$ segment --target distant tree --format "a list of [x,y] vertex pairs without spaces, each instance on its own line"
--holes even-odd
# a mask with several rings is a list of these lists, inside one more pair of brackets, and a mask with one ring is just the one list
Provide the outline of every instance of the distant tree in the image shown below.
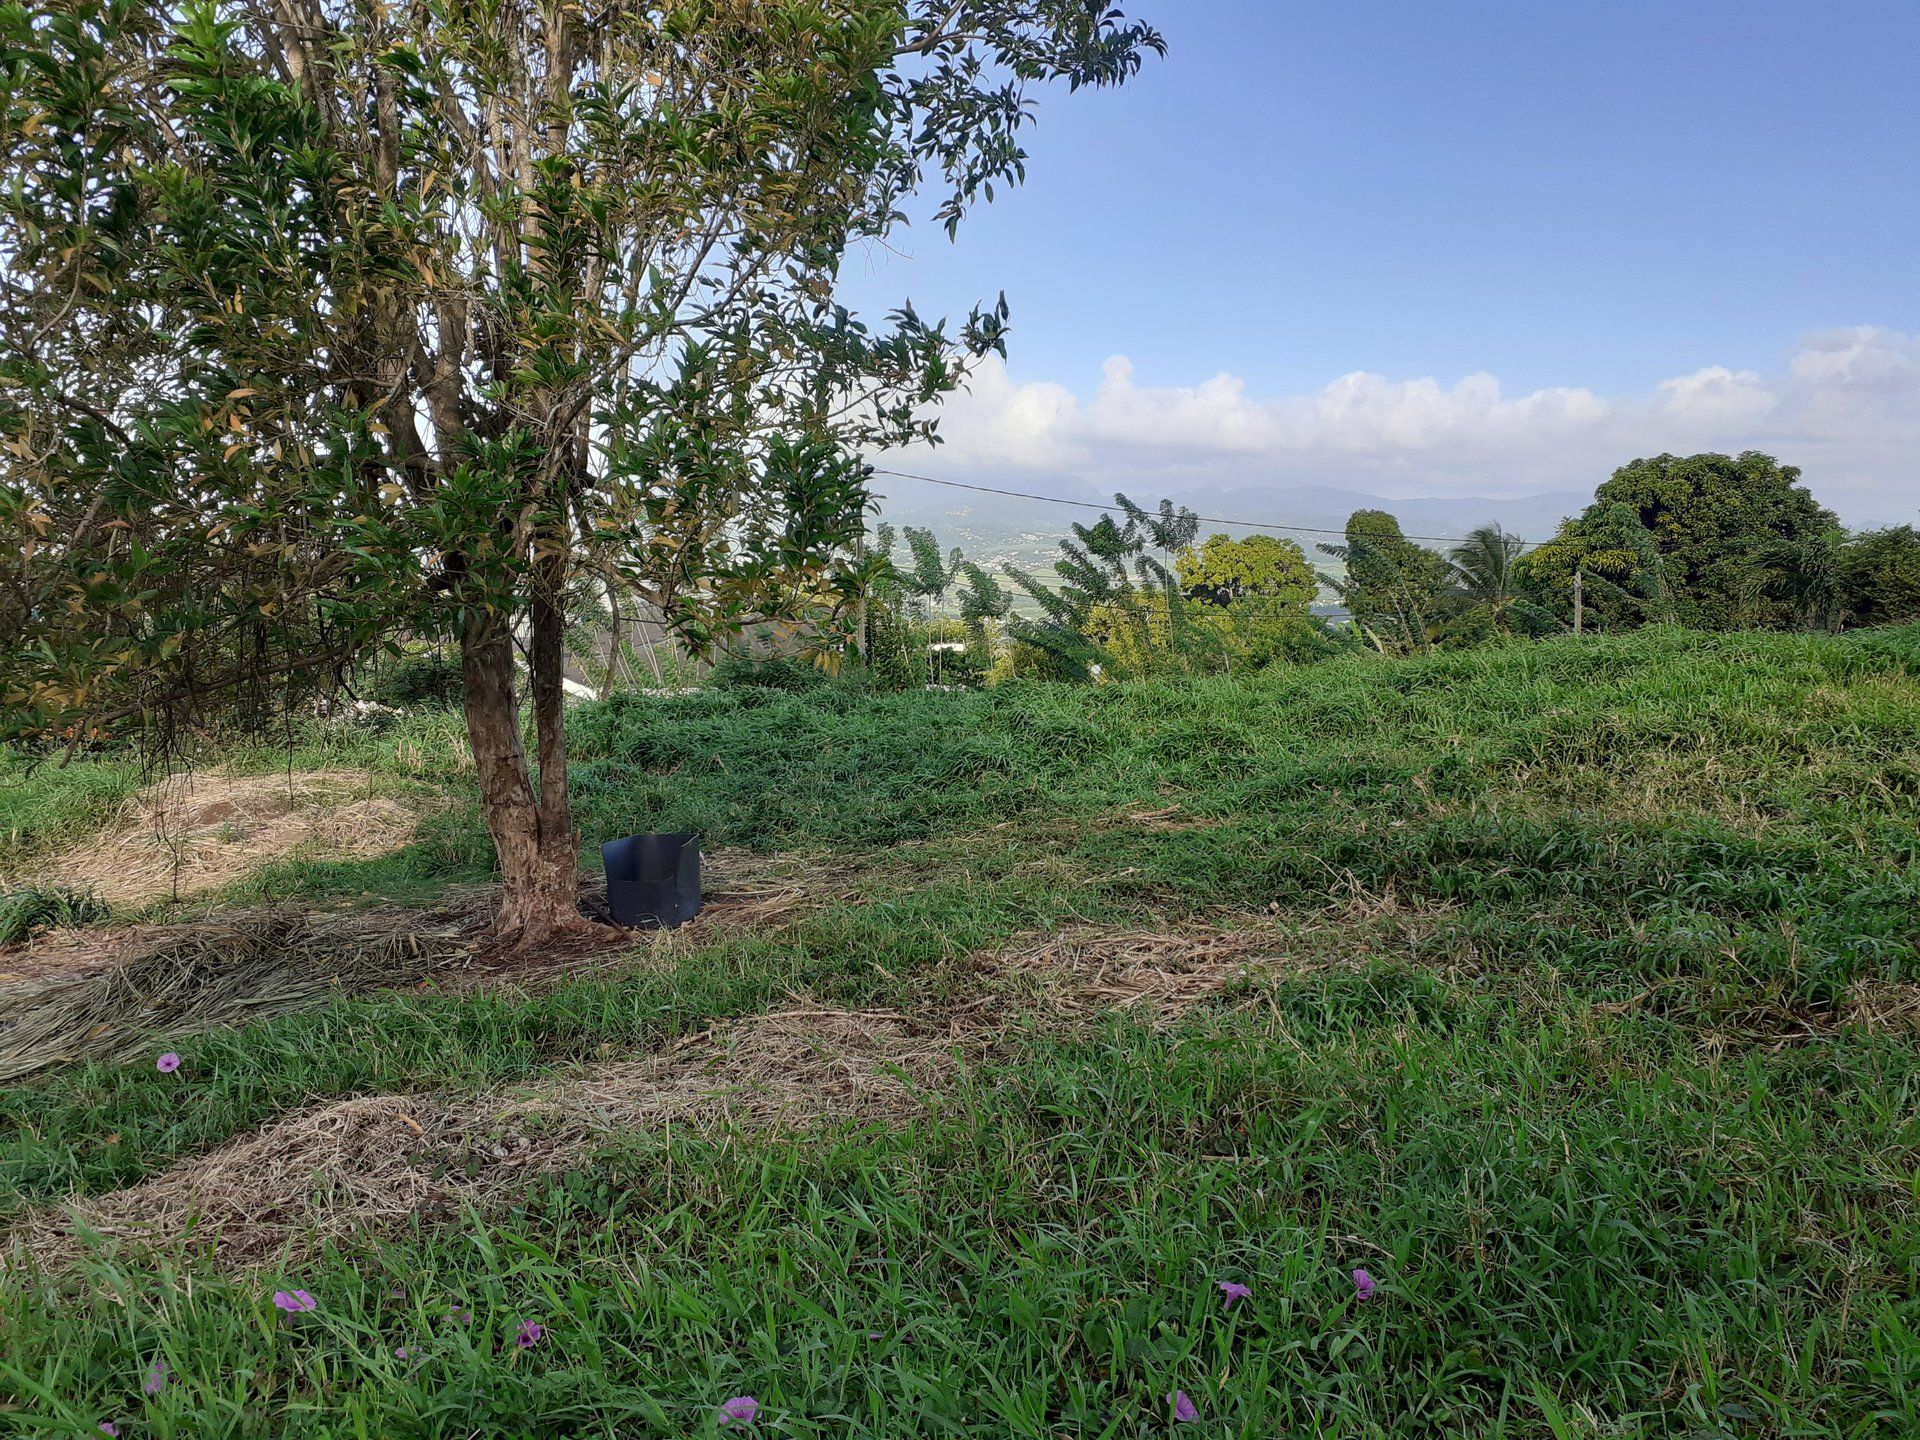
[[[1799,484],[1800,470],[1751,450],[1733,458],[1722,454],[1664,455],[1624,465],[1599,487],[1592,505],[1534,554],[1534,573],[1557,576],[1570,586],[1574,570],[1639,591],[1648,618],[1668,617],[1697,628],[1784,627],[1801,623],[1806,599],[1791,587],[1769,583],[1781,558],[1835,527],[1837,521]],[[1659,559],[1657,583],[1642,555],[1641,532]],[[1631,514],[1631,527],[1618,511]]]
[[[944,599],[960,571],[964,558],[959,548],[943,553],[934,534],[926,528],[907,526],[901,532],[908,546],[907,564],[893,566],[892,576],[897,594],[916,619],[929,620],[935,609]],[[890,528],[882,526],[881,537],[891,562],[893,549]]]
[[1909,524],[1872,531],[1856,536],[1847,546],[1841,560],[1841,588],[1850,623],[1866,625],[1905,623],[1920,620],[1920,532]]
[[1223,606],[1250,597],[1259,597],[1306,613],[1318,591],[1317,578],[1300,547],[1291,540],[1258,533],[1239,539],[1216,532],[1197,548],[1187,547],[1176,558],[1175,569],[1187,598]]
[[978,663],[983,672],[993,664],[996,634],[1012,609],[1012,597],[1001,584],[974,561],[962,561],[958,569],[962,582],[959,596],[960,618],[967,632]]
[[1009,612],[1005,630],[1012,641],[1051,654],[1061,672],[1085,678],[1097,668],[1104,677],[1141,673],[1151,658],[1178,651],[1191,635],[1186,603],[1171,562],[1192,544],[1199,522],[1194,514],[1163,499],[1155,511],[1147,511],[1124,495],[1114,496],[1124,520],[1105,515],[1093,525],[1072,525],[1073,535],[1061,541],[1054,585],[1011,565],[1005,571],[1038,609],[1038,616]]
[[1753,594],[1764,603],[1748,608],[1747,615],[1757,614],[1777,622],[1779,614],[1775,601],[1787,605],[1795,627],[1818,631],[1838,631],[1845,621],[1848,607],[1847,572],[1850,541],[1838,525],[1764,543],[1753,553],[1756,564],[1747,580]]
[[1444,558],[1406,539],[1396,518],[1387,512],[1361,509],[1348,517],[1343,544],[1323,543],[1318,547],[1325,555],[1345,562],[1344,575],[1322,577],[1341,596],[1353,618],[1383,648],[1399,654],[1424,650],[1430,646],[1430,629],[1442,615],[1448,567]]
[[1556,537],[1519,558],[1515,567],[1523,589],[1532,603],[1570,617],[1575,574],[1582,576],[1585,626],[1594,629],[1617,629],[1674,619],[1673,595],[1667,577],[1667,564],[1654,537],[1632,507],[1619,503],[1591,506],[1583,515],[1567,522]]
[[1475,528],[1448,552],[1452,590],[1471,605],[1484,609],[1493,628],[1503,634],[1512,632],[1512,611],[1521,598],[1517,563],[1524,551],[1524,542],[1503,530],[1498,524],[1490,523]]
[[[1009,610],[1009,600],[1002,588],[956,547],[944,553],[931,530],[909,526],[900,531],[884,523],[877,528],[874,553],[879,563],[867,567],[864,598],[864,657],[870,679],[882,688],[903,689],[935,679],[935,670],[951,670],[952,666],[934,666],[929,646],[949,644],[964,636],[969,675],[984,674],[992,665],[996,624]],[[958,621],[942,620],[938,611],[958,583]],[[895,554],[902,535],[908,547],[904,561]]]

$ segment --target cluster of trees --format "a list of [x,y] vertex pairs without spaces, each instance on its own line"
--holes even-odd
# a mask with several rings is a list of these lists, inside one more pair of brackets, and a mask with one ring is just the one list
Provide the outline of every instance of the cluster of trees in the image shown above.
[[[1027,676],[1065,679],[1116,678],[1253,669],[1279,661],[1317,659],[1349,643],[1310,612],[1320,584],[1302,549],[1291,541],[1260,534],[1240,539],[1218,533],[1198,542],[1198,518],[1166,501],[1150,512],[1121,495],[1115,498],[1120,515],[1072,528],[1049,581],[1010,566],[1006,585],[957,551],[943,553],[931,532],[907,528],[905,559],[894,558],[894,534],[882,527],[879,569],[865,632],[868,673],[889,686]],[[958,618],[943,617],[939,609],[950,594],[957,598]]]
[[[1197,517],[1164,501],[1154,512],[1116,495],[1117,515],[1071,529],[1049,581],[1009,567],[1005,586],[956,551],[944,555],[931,532],[908,529],[906,563],[893,561],[894,536],[885,530],[867,637],[869,671],[885,685],[928,683],[945,654],[947,680],[978,680],[1016,674],[1082,679],[1225,671],[1320,658],[1359,644],[1398,655],[1581,630],[1606,631],[1664,622],[1704,629],[1829,629],[1920,620],[1920,532],[1909,524],[1850,535],[1800,484],[1800,472],[1758,452],[1641,459],[1617,470],[1551,540],[1533,545],[1491,523],[1438,550],[1407,536],[1389,512],[1362,509],[1349,518],[1342,541],[1317,547],[1340,566],[1317,574],[1297,544],[1271,535],[1198,537]],[[1348,623],[1332,625],[1311,610],[1323,587],[1341,600]],[[950,593],[958,598],[959,618],[941,617]]]
[[1392,516],[1376,511],[1357,512],[1348,523],[1344,544],[1320,547],[1346,564],[1344,574],[1328,577],[1356,624],[1377,648],[1397,653],[1468,644],[1499,635],[1545,635],[1570,629],[1619,630],[1652,622],[1712,630],[1763,628],[1826,630],[1920,619],[1920,534],[1910,524],[1852,535],[1800,485],[1800,471],[1759,452],[1642,458],[1614,472],[1582,513],[1567,520],[1552,538],[1531,548],[1494,526],[1482,527],[1442,554],[1408,540]]

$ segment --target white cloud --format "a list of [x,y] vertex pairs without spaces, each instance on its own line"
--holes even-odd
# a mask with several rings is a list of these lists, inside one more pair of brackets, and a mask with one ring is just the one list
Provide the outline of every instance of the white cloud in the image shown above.
[[1699,425],[1710,431],[1759,423],[1776,407],[1778,398],[1754,371],[1731,371],[1719,365],[1700,369],[1690,375],[1661,381],[1657,393],[1667,415],[1680,422]]
[[1764,449],[1801,468],[1815,494],[1856,524],[1912,519],[1920,510],[1920,337],[1866,327],[1809,336],[1776,377],[1714,366],[1662,381],[1643,394],[1603,397],[1583,388],[1550,388],[1508,399],[1495,376],[1474,373],[1448,386],[1433,378],[1397,380],[1364,371],[1343,375],[1311,393],[1260,398],[1228,373],[1189,386],[1141,387],[1127,357],[1111,357],[1092,393],[1084,397],[1055,382],[1018,380],[991,357],[974,374],[968,392],[948,400],[940,425],[946,443],[932,452],[899,457],[953,479],[1081,481],[1105,490],[1174,495],[1204,486],[1283,486],[1323,483],[1393,496],[1508,495],[1592,488],[1618,465],[1638,456],[1670,451]]

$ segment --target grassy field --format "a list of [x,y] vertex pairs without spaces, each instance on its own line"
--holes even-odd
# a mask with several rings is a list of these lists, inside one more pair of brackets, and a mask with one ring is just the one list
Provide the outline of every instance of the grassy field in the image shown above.
[[[281,1118],[346,1096],[503,1096],[678,1048],[717,1025],[804,1005],[896,1020],[952,1059],[902,1107],[804,1126],[678,1122],[618,1129],[490,1203],[256,1265],[237,1255],[108,1248],[50,1274],[16,1262],[0,1285],[0,1434],[201,1437],[643,1437],[747,1433],[717,1408],[742,1394],[759,1402],[751,1433],[782,1436],[1897,1437],[1920,1435],[1920,629],[1823,638],[1649,632],[1394,662],[1366,656],[1250,677],[1092,688],[1015,684],[980,693],[887,695],[742,687],[581,707],[571,718],[583,833],[686,828],[788,862],[806,903],[685,946],[647,945],[551,988],[370,996],[234,1030],[172,1037],[0,1092],[0,1219],[164,1176]],[[424,715],[383,736],[301,736],[295,765],[350,765],[449,797],[408,849],[378,860],[277,866],[232,893],[417,898],[486,873],[487,852],[448,720]],[[1067,1007],[990,961],[1067,932],[1097,946],[1225,944],[1246,970],[1184,1002]],[[0,861],[17,868],[96,825],[140,780],[133,766],[91,762],[28,774],[0,768]],[[270,1296],[298,1288],[317,1308],[283,1316]]]

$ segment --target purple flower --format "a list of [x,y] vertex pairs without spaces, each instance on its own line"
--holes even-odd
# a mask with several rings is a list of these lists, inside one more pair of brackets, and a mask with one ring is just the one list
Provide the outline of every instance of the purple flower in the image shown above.
[[409,1358],[409,1351],[405,1345],[394,1348],[393,1355],[398,1359],[405,1360]]
[[1356,1290],[1357,1300],[1364,1302],[1373,1298],[1377,1284],[1365,1269],[1356,1269],[1351,1273]]
[[1172,1404],[1174,1418],[1177,1422],[1188,1423],[1196,1421],[1200,1418],[1198,1409],[1184,1391],[1176,1389],[1169,1398]]
[[308,1312],[317,1309],[317,1299],[305,1290],[297,1289],[291,1292],[283,1291],[275,1291],[272,1298],[274,1304],[283,1311],[289,1314]]
[[471,1324],[472,1312],[462,1304],[457,1303],[449,1307],[448,1318],[462,1324]]
[[750,1395],[742,1395],[725,1400],[719,1407],[721,1418],[719,1424],[724,1427],[736,1421],[750,1425],[755,1419],[759,1406],[757,1399]]
[[158,1057],[155,1068],[161,1073],[172,1073],[178,1070],[181,1064],[181,1058],[176,1052],[166,1052]]
[[535,1320],[529,1319],[522,1322],[517,1332],[516,1343],[521,1349],[530,1349],[541,1340],[544,1330],[540,1323]]
[[156,1357],[151,1364],[143,1387],[145,1394],[151,1396],[157,1394],[164,1386],[168,1377],[168,1366],[164,1357]]
[[1230,1309],[1239,1301],[1249,1298],[1252,1292],[1248,1286],[1236,1282],[1224,1281],[1218,1283],[1218,1289],[1222,1292],[1224,1299],[1224,1308]]
[[120,1433],[116,1425],[106,1420],[98,1423],[99,1432],[108,1436],[118,1437]]

